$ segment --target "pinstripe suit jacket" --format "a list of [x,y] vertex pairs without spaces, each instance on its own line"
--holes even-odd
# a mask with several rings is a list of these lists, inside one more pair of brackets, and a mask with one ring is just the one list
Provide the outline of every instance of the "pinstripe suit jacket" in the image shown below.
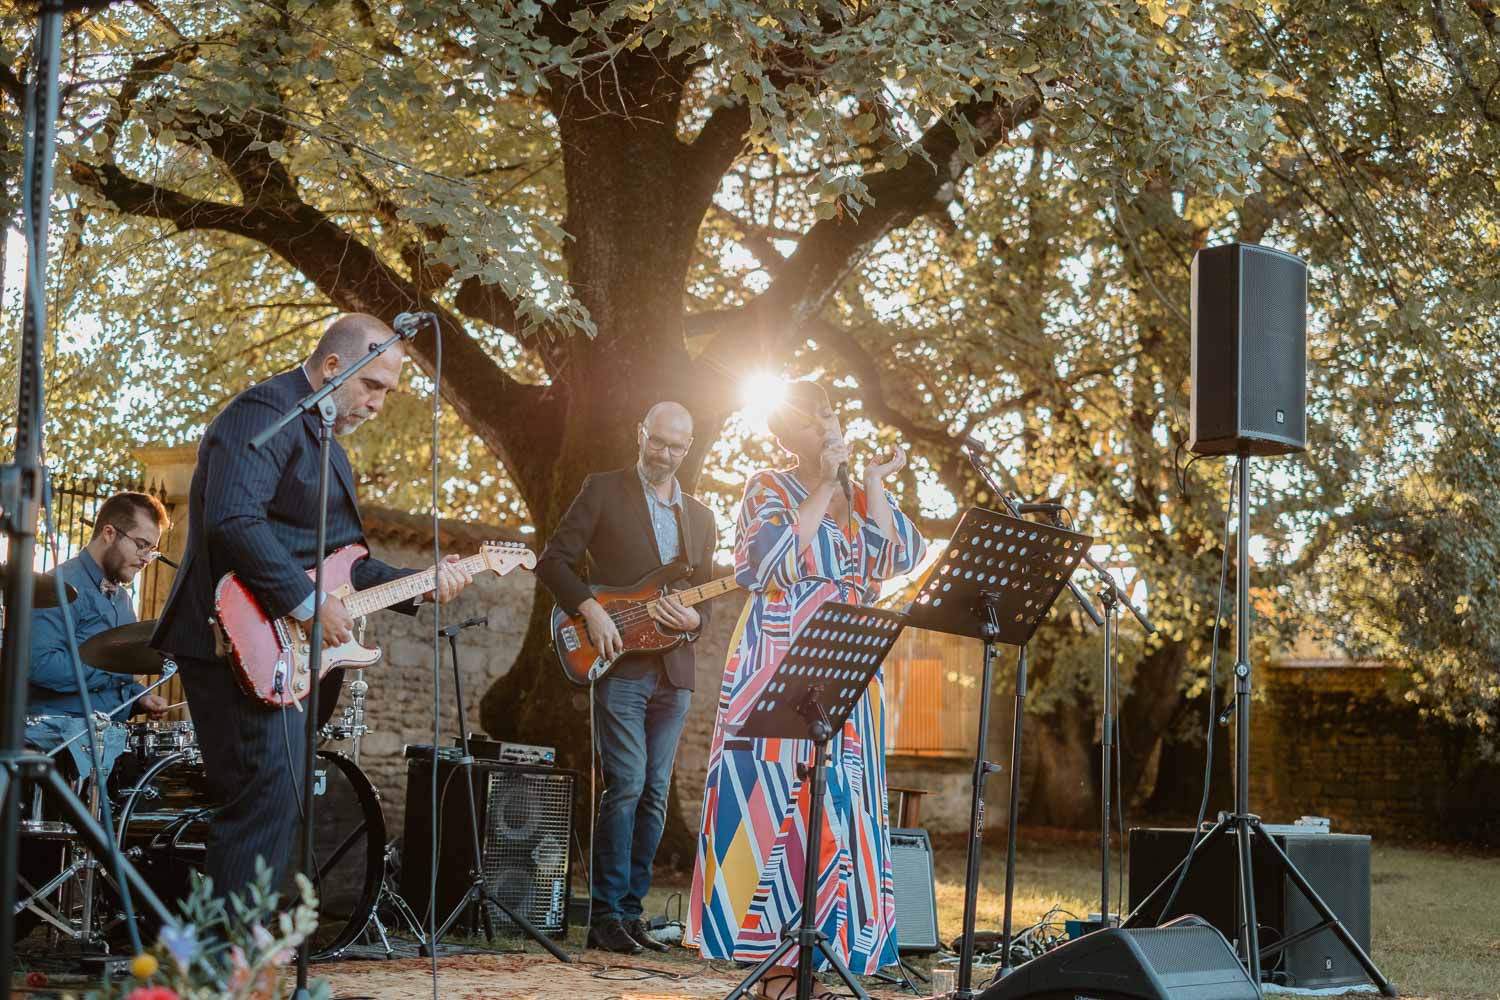
[[[188,537],[184,557],[152,641],[152,646],[177,657],[214,658],[216,645],[209,624],[215,585],[224,574],[235,571],[271,618],[283,617],[313,592],[307,572],[316,562],[316,515],[318,496],[318,418],[312,412],[289,424],[261,450],[251,450],[248,442],[312,389],[300,366],[255,385],[236,396],[210,424],[202,440],[190,489]],[[332,442],[327,535],[327,552],[364,540],[351,466],[340,443]],[[367,558],[354,567],[354,585],[360,589],[413,573]],[[409,603],[396,609],[414,613]]]

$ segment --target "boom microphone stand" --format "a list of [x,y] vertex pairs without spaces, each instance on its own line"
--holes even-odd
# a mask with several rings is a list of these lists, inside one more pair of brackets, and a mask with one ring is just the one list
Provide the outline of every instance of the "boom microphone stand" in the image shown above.
[[[313,604],[309,642],[309,665],[306,702],[301,708],[305,713],[305,741],[301,795],[303,828],[302,872],[311,882],[317,878],[314,856],[314,787],[317,740],[318,690],[321,679],[322,629],[320,614],[324,599],[324,568],[326,544],[330,459],[334,423],[337,413],[332,394],[362,368],[397,342],[415,336],[415,327],[409,327],[410,333],[398,332],[371,348],[367,354],[354,360],[295,405],[251,440],[249,447],[257,451],[293,421],[316,409],[319,419],[319,476]],[[296,987],[292,1000],[311,1000],[308,984],[309,941],[298,949]],[[291,693],[294,699],[301,693],[294,689]]]
[[[1113,755],[1117,734],[1114,708],[1118,684],[1118,676],[1113,645],[1118,622],[1118,608],[1121,604],[1128,609],[1148,634],[1156,634],[1157,629],[1129,599],[1112,574],[1103,567],[1086,551],[1083,558],[1100,580],[1099,598],[1104,609],[1104,629],[1103,714],[1101,724],[1101,927],[1113,926],[1109,910],[1111,864],[1110,843]],[[1054,513],[1054,523],[1060,515],[1060,511]]]
[[[988,711],[991,663],[987,655],[985,666],[970,828],[965,893],[966,901],[955,1000],[969,1000],[973,995],[971,984],[975,911],[979,876],[979,839],[982,827],[984,806],[982,789],[985,777],[999,766],[984,760],[988,744]],[[995,976],[998,981],[1011,971],[1011,947],[1013,924],[1013,907],[1020,793],[1020,762],[1023,745],[1024,706],[1027,690],[1028,646],[1021,644],[1015,681],[1006,854],[1006,884],[1002,934],[1001,965]],[[971,439],[964,441],[964,451],[972,467],[1011,516],[1017,518],[1034,510],[1049,510],[1049,505],[1022,505],[1011,498],[996,482],[981,460],[986,451],[978,442]],[[1103,625],[1105,621],[1070,576],[1066,586],[1095,625]]]
[[[33,572],[37,520],[46,477],[41,460],[40,434],[44,421],[42,354],[42,331],[45,326],[45,248],[51,196],[55,124],[59,107],[58,70],[63,13],[72,5],[54,2],[41,5],[35,42],[34,77],[26,97],[23,184],[27,262],[19,356],[15,462],[0,468],[0,509],[12,572],[5,574],[3,640],[0,644],[0,674],[6,699],[0,706],[0,988],[9,989],[15,954],[15,908],[19,843],[19,802],[23,780],[39,783],[56,801],[89,850],[114,870],[128,917],[132,893],[163,923],[171,921],[167,910],[137,871],[123,860],[111,830],[101,826],[56,770],[51,757],[27,753],[23,745],[32,611],[37,605]],[[57,600],[68,602],[67,587],[57,580]],[[129,928],[133,943],[138,936],[132,920]]]

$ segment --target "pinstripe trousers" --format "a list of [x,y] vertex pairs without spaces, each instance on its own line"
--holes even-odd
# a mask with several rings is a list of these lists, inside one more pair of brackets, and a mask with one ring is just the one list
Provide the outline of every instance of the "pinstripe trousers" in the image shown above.
[[206,874],[213,879],[214,896],[227,901],[231,894],[244,895],[244,888],[255,880],[258,859],[263,859],[273,872],[272,890],[282,888],[300,840],[300,813],[306,717],[295,709],[275,710],[249,697],[240,688],[228,661],[183,658],[179,663],[198,742],[203,758],[210,792],[218,806],[210,822],[207,845]]

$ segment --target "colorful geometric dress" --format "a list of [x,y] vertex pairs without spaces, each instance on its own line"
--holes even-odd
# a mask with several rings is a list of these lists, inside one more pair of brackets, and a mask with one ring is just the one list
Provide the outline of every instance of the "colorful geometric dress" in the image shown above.
[[[797,765],[810,762],[812,744],[805,740],[749,739],[735,735],[797,634],[821,604],[829,600],[870,605],[878,597],[880,581],[912,570],[922,558],[926,542],[890,498],[897,538],[888,541],[867,515],[864,489],[854,487],[851,533],[825,516],[813,544],[799,555],[797,509],[808,493],[792,471],[756,472],[747,484],[737,529],[736,579],[752,593],[730,645],[711,747],[686,942],[696,943],[705,957],[759,962],[780,944],[783,929],[800,923],[810,784],[798,779]],[[885,774],[886,729],[882,678],[879,674],[829,747],[831,756],[823,814],[816,920],[834,948],[856,974],[866,975],[897,961]],[[782,961],[794,966],[799,953],[793,948]]]

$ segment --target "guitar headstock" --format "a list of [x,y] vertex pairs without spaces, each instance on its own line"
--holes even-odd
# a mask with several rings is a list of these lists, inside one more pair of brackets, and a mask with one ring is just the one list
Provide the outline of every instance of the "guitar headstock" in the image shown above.
[[488,541],[481,544],[479,553],[484,560],[487,569],[494,571],[498,575],[505,575],[518,567],[530,570],[536,566],[536,555],[521,542]]

